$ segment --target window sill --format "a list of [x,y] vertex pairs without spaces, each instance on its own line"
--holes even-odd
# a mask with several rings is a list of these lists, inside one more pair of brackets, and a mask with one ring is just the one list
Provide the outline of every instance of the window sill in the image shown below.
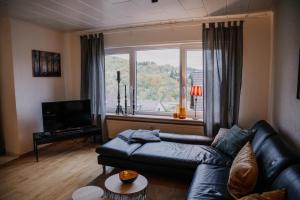
[[109,120],[113,120],[132,121],[142,122],[161,123],[171,124],[188,125],[196,125],[203,126],[204,124],[205,123],[201,120],[195,120],[191,118],[181,119],[176,119],[172,117],[168,116],[163,116],[147,115],[143,115],[139,114],[135,115],[119,115],[112,113],[107,113],[106,115],[106,119]]

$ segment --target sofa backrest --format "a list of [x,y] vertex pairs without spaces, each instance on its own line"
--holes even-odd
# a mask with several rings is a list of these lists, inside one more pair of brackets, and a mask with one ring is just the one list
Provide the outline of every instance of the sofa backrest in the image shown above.
[[252,147],[256,155],[258,165],[259,173],[256,190],[260,192],[270,189],[272,183],[280,173],[291,165],[297,163],[297,159],[294,153],[287,146],[273,128],[265,121],[260,121],[255,124],[253,128],[257,130],[252,141]]
[[274,181],[271,189],[281,189],[283,188],[287,189],[287,196],[286,200],[299,200],[300,198],[300,164],[298,164],[289,167],[282,172],[278,176]]
[[257,162],[258,164],[259,174],[258,187],[263,190],[270,185],[275,178],[285,169],[292,164],[296,163],[297,161],[295,156],[293,156],[293,152],[291,152],[283,142],[278,135],[273,135],[265,140],[265,141],[260,147],[256,153]]
[[259,148],[267,138],[273,135],[277,134],[275,130],[264,120],[260,120],[251,128],[255,130],[256,130],[255,135],[251,143],[252,145],[253,150],[255,153],[257,152]]

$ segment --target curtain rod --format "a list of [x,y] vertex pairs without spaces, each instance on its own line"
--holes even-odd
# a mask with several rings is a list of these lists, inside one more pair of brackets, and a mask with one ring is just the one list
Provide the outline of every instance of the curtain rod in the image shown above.
[[241,20],[249,18],[261,17],[270,16],[271,11],[267,11],[265,12],[261,12],[246,14],[241,14],[222,16],[216,16],[200,18],[196,18],[187,20],[173,20],[149,23],[130,25],[120,26],[107,29],[92,29],[81,31],[74,32],[79,35],[89,34],[102,33],[105,34],[103,35],[125,32],[129,32],[133,30],[134,29],[140,29],[142,30],[149,29],[153,30],[158,29],[169,26],[169,28],[176,27],[185,27],[198,26],[204,24],[202,23],[219,22],[223,22],[237,20]]

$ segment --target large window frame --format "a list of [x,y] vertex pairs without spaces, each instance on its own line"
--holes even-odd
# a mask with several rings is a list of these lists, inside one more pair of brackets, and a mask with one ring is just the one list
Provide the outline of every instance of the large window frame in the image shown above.
[[[154,50],[169,49],[175,49],[173,48],[179,49],[180,54],[179,61],[180,65],[180,69],[179,94],[179,100],[178,104],[182,105],[182,104],[187,102],[186,98],[186,94],[188,94],[189,90],[187,87],[187,78],[186,80],[187,72],[187,51],[202,50],[202,43],[195,42],[193,43],[170,44],[156,45],[149,45],[133,47],[109,48],[105,48],[105,55],[122,54],[129,54],[129,79],[130,85],[128,88],[134,87],[137,92],[137,85],[136,83],[137,79],[137,74],[136,51]],[[173,113],[170,112],[155,112],[135,111],[136,114],[145,115],[169,116]],[[132,113],[132,107],[131,103],[133,98],[131,92],[129,92],[128,101],[130,101],[130,105],[127,112]],[[115,110],[107,109],[107,113],[115,113]],[[135,95],[135,102],[137,102],[137,95]],[[184,88],[187,91],[183,91]]]

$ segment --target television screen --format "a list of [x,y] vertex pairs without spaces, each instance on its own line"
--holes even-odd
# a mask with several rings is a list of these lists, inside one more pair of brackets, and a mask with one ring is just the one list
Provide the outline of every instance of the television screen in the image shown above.
[[47,102],[43,103],[42,104],[43,124],[45,132],[57,131],[62,130],[87,126],[91,126],[91,117],[90,100],[76,100],[74,101]]

